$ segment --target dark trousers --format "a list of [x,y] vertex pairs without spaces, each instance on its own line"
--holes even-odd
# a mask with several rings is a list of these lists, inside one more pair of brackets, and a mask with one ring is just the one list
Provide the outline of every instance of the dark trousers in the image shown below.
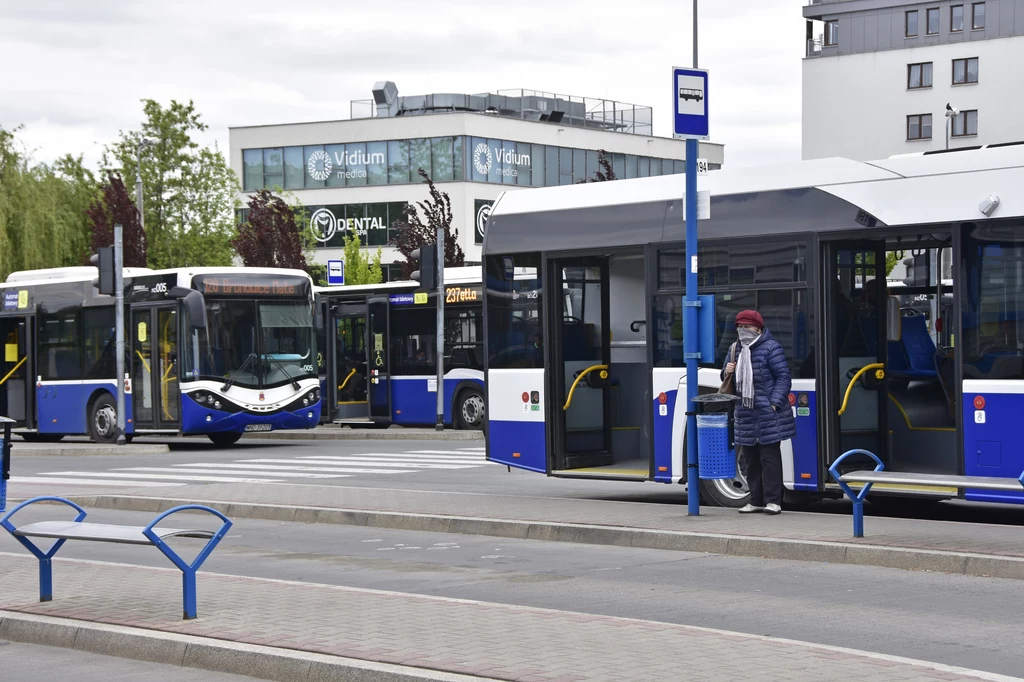
[[752,446],[740,446],[741,463],[750,491],[750,504],[761,507],[769,503],[782,504],[783,494],[781,443],[765,444],[759,444]]

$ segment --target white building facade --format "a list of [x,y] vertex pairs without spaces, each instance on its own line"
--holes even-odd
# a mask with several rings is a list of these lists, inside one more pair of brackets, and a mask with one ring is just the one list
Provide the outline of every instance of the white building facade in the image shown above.
[[[598,150],[604,150],[618,179],[684,173],[685,141],[651,135],[651,110],[647,107],[522,91],[495,95],[433,95],[399,98],[392,83],[378,83],[374,90],[375,104],[355,102],[350,120],[230,128],[230,163],[244,188],[239,197],[244,207],[254,191],[265,188],[280,192],[286,200],[299,202],[304,208],[304,220],[318,240],[313,262],[341,259],[343,238],[354,231],[368,250],[382,249],[382,264],[397,264],[405,260],[392,244],[394,224],[408,204],[428,199],[428,191],[417,171],[422,167],[451,201],[453,222],[468,264],[479,264],[487,215],[491,204],[504,191],[573,183],[593,178],[600,169]],[[725,159],[723,145],[700,142],[700,156],[715,170]],[[400,265],[385,268],[385,278],[400,279]]]
[[808,159],[837,156],[860,160],[879,159],[898,154],[951,149],[1024,140],[1024,52],[1024,0],[913,2],[897,0],[819,0],[804,7],[807,47],[802,66],[802,157]]

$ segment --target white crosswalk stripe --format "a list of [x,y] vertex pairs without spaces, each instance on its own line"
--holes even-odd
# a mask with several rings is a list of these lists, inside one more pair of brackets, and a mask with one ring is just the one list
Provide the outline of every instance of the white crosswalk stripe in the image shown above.
[[123,487],[166,487],[200,483],[311,484],[360,475],[421,474],[430,470],[452,471],[486,466],[483,447],[377,452],[362,452],[334,455],[299,455],[289,458],[253,458],[251,451],[248,458],[229,459],[223,462],[202,461],[167,464],[163,466],[113,467],[104,471],[82,471],[74,470],[35,473],[31,476],[15,476],[10,479],[11,485],[38,486],[69,485]]

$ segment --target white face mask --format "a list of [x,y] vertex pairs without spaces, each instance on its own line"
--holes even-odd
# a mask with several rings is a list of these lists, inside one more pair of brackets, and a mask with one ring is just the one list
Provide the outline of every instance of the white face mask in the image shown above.
[[743,346],[747,346],[754,342],[760,335],[760,333],[755,331],[743,328],[737,330],[739,341]]

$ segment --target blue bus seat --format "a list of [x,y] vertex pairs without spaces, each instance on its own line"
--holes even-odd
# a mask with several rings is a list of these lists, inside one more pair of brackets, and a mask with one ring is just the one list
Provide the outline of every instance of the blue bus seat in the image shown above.
[[901,342],[909,362],[909,368],[905,373],[913,378],[930,379],[938,379],[938,373],[935,368],[935,361],[936,347],[929,333],[926,320],[922,314],[902,318],[902,327]]

